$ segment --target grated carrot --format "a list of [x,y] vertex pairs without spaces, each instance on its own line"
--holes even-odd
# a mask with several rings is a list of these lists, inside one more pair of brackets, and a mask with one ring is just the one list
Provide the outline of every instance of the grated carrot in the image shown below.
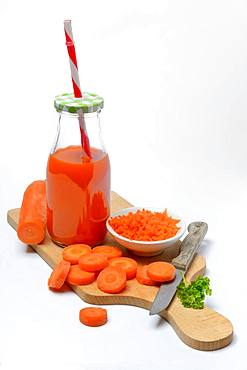
[[179,219],[174,219],[168,215],[166,208],[164,212],[154,212],[147,210],[143,209],[138,211],[135,213],[131,212],[125,215],[123,215],[112,218],[109,219],[109,224],[118,234],[131,240],[148,241],[154,241],[165,240],[172,237],[176,235],[179,229],[177,225],[180,221]]

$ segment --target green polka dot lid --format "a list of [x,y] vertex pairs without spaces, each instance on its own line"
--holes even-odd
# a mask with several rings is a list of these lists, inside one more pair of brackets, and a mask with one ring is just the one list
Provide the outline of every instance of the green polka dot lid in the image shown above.
[[84,98],[75,98],[73,93],[66,93],[59,95],[55,96],[54,103],[55,108],[58,112],[62,112],[77,113],[81,110],[85,113],[90,113],[95,112],[99,109],[103,108],[104,103],[104,99],[100,96],[96,94],[92,93],[84,92]]

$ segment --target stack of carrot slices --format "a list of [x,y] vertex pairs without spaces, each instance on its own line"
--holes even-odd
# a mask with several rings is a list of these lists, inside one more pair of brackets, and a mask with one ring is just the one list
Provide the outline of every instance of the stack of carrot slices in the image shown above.
[[[64,248],[63,253],[63,258],[54,269],[48,281],[49,288],[56,290],[61,289],[66,282],[71,285],[87,285],[92,283],[97,279],[97,287],[102,291],[106,293],[113,294],[119,293],[125,289],[128,280],[136,278],[141,285],[155,286],[163,283],[172,281],[175,277],[176,269],[171,263],[161,261],[153,262],[147,265],[142,266],[138,266],[137,262],[132,258],[122,256],[122,250],[115,246],[102,245],[93,248],[84,244],[76,244]],[[107,311],[98,307],[90,308],[80,310],[80,321],[84,324],[90,326],[100,326],[107,322]]]
[[143,265],[145,266],[138,266],[136,277],[136,279],[140,284],[145,285],[154,286],[152,285],[157,285],[157,282],[156,282],[149,277],[147,273],[147,265]]
[[64,248],[63,253],[63,259],[70,262],[72,264],[78,264],[78,261],[80,257],[89,253],[91,253],[91,247],[85,244],[75,244]]
[[109,265],[112,267],[116,267],[122,269],[126,274],[126,279],[128,280],[132,279],[136,276],[137,268],[137,263],[134,259],[126,257],[118,257],[114,258],[109,261]]

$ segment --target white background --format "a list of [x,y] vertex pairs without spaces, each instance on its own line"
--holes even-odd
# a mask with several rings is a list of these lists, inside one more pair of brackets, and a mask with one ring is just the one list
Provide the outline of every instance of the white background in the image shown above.
[[[245,238],[247,194],[246,146],[247,122],[247,2],[238,0],[152,1],[64,1],[0,1],[0,92],[1,114],[0,151],[0,213],[1,217],[0,276],[0,369],[108,369],[131,370],[166,369],[247,369],[243,354],[246,349],[246,242]],[[63,19],[72,18],[82,87],[86,90],[96,92],[105,98],[103,130],[112,166],[112,188],[135,205],[166,206],[185,216],[187,221],[202,220],[209,223],[208,236],[200,252],[207,258],[208,274],[212,282],[213,296],[207,300],[207,304],[233,321],[235,332],[233,344],[224,349],[213,352],[199,352],[188,347],[179,340],[169,325],[158,317],[149,317],[148,312],[139,308],[123,306],[108,306],[109,323],[97,329],[82,326],[78,320],[79,309],[87,305],[73,293],[55,294],[47,290],[47,279],[51,270],[36,254],[17,240],[15,233],[6,223],[6,210],[19,207],[25,187],[33,180],[45,177],[46,160],[55,135],[57,119],[53,106],[53,97],[58,93],[72,90],[67,53],[64,41]]]

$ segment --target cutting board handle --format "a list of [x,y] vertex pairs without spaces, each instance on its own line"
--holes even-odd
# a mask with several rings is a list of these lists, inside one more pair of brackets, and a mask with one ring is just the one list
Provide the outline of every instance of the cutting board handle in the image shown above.
[[[198,309],[184,308],[179,299],[175,296],[168,309],[161,312],[160,315],[161,316],[168,321],[182,341],[191,347],[200,350],[209,351],[218,349],[226,346],[232,341],[233,333],[233,328],[231,322],[226,318],[217,312],[205,306],[203,309]],[[193,281],[197,276],[204,274],[206,266],[205,258],[197,255],[194,259],[192,264],[186,276],[187,281]]]

